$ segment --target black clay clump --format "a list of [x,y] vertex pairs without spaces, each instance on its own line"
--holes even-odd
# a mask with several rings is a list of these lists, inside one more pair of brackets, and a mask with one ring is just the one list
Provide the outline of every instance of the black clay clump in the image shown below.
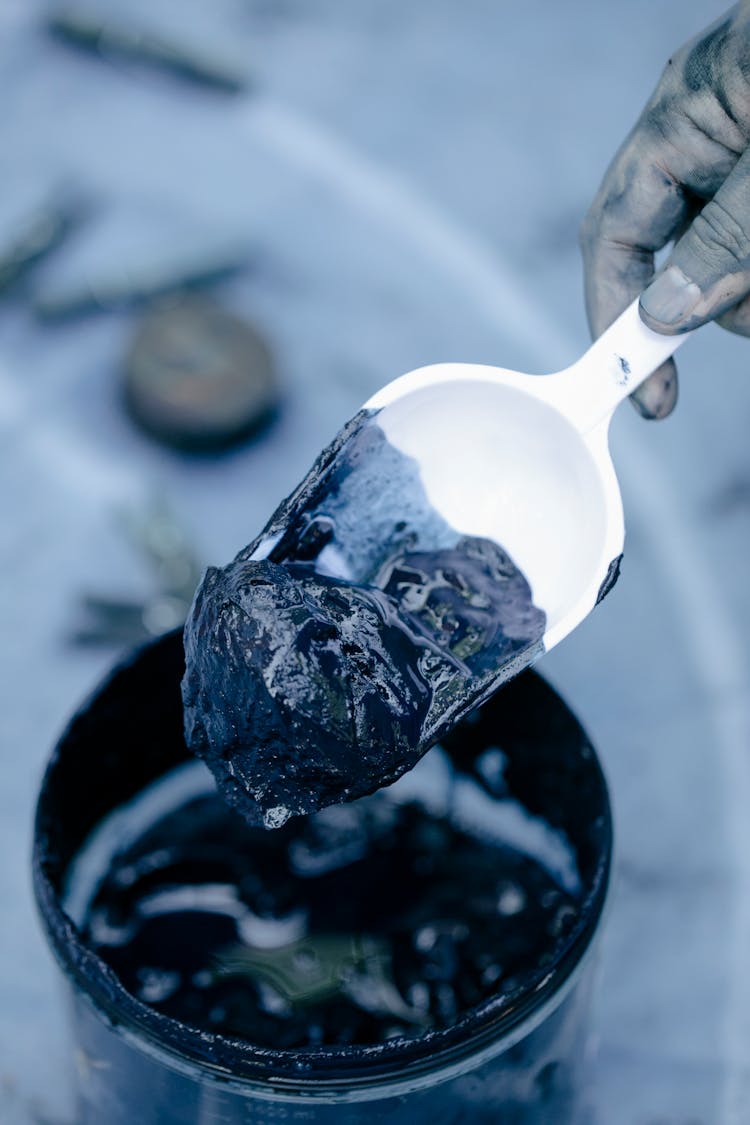
[[[289,817],[368,794],[401,776],[460,718],[541,651],[546,616],[533,603],[528,583],[508,555],[493,541],[458,535],[428,504],[413,461],[391,448],[374,422],[366,420],[323,456],[296,494],[283,506],[264,534],[224,569],[209,569],[198,592],[185,632],[186,674],[183,683],[186,737],[191,750],[206,760],[226,797],[252,823],[277,827]],[[382,501],[395,483],[401,503]],[[334,563],[345,576],[329,573]],[[409,513],[407,521],[388,513]]]

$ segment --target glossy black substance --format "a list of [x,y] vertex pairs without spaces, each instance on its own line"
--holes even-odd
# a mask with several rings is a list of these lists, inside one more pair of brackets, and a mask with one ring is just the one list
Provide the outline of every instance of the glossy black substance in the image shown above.
[[623,555],[621,554],[610,562],[607,572],[601,584],[597,595],[596,606],[610,593],[616,584],[619,578]]
[[[503,991],[523,988],[551,958],[552,950],[576,925],[581,903],[540,862],[501,842],[481,838],[450,817],[413,800],[399,801],[386,792],[292,822],[273,834],[248,827],[215,793],[193,799],[162,819],[112,862],[84,923],[84,940],[112,967],[127,990],[158,1011],[190,1025],[276,1049],[375,1044],[448,1026],[474,1006]],[[437,804],[450,803],[450,786],[461,783],[463,798],[480,791],[477,782],[452,780],[446,758],[421,785],[427,790],[438,773]]]
[[390,446],[376,423],[364,416],[355,420],[323,456],[295,494],[279,510],[264,533],[224,569],[209,569],[199,590],[185,632],[187,672],[183,685],[187,743],[212,769],[226,798],[252,822],[276,827],[291,816],[362,796],[402,775],[461,717],[539,653],[546,617],[533,603],[528,583],[508,555],[493,541],[459,535],[434,511],[423,490],[416,463]]
[[[446,1026],[432,1026],[415,1035],[372,1044],[274,1050],[174,1021],[124,988],[118,976],[79,932],[88,912],[74,909],[69,897],[79,856],[104,819],[191,760],[183,739],[183,712],[179,685],[185,669],[181,634],[172,633],[128,656],[73,719],[52,755],[41,788],[35,826],[33,885],[47,937],[68,983],[73,1015],[72,1043],[82,1059],[99,1063],[80,1070],[80,1122],[89,1125],[181,1125],[194,1118],[196,1105],[210,1105],[227,1125],[247,1125],[248,1115],[261,1118],[279,1105],[252,1091],[272,1087],[302,1099],[299,1111],[321,1125],[340,1121],[451,1125],[459,1121],[567,1125],[574,1119],[568,1104],[586,1039],[586,1012],[591,973],[585,966],[586,952],[599,923],[608,877],[611,843],[611,823],[605,783],[594,752],[579,724],[556,693],[531,671],[521,674],[441,743],[458,776],[451,798],[455,827],[485,838],[478,817],[461,815],[462,778],[471,777],[480,786],[489,814],[481,823],[496,826],[506,797],[560,833],[572,850],[580,885],[572,928],[550,937],[546,954],[521,978],[503,977],[496,992]],[[524,1040],[481,1062],[477,1053],[524,1027]],[[118,810],[117,834],[95,868],[104,875],[116,848],[123,848],[123,822]],[[333,1105],[342,1091],[367,1091],[367,1100]],[[576,966],[585,969],[555,1011],[547,1008],[570,984]],[[258,833],[268,846],[301,823],[293,820],[279,833]],[[392,1093],[392,1082],[416,1083],[405,1095]],[[441,1068],[461,1063],[461,1073],[451,1081]],[[420,774],[412,773],[400,785],[421,786]],[[432,768],[437,755],[429,754],[419,769]],[[185,947],[189,930],[185,924],[178,934]],[[166,1053],[156,1056],[148,1045],[159,1044]],[[348,813],[352,806],[338,806],[331,813]],[[238,1085],[220,1080],[231,1075]]]

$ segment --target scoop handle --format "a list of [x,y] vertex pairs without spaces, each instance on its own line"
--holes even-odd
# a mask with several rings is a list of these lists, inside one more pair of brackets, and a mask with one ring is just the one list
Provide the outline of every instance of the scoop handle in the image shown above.
[[642,320],[639,313],[639,301],[637,298],[604,333],[597,339],[578,361],[557,376],[557,404],[568,416],[582,433],[586,433],[603,422],[607,422],[620,402],[627,397],[657,368],[681,346],[692,332],[668,336],[652,331]]

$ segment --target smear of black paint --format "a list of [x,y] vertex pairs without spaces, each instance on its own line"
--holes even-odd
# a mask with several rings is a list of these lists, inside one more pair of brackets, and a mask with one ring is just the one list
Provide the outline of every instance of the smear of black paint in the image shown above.
[[713,90],[724,65],[723,54],[731,29],[732,19],[726,19],[696,43],[690,51],[685,61],[684,76],[686,84],[691,92],[698,92],[709,85]]
[[607,573],[601,584],[597,595],[596,604],[598,605],[611,591],[619,578],[622,559],[623,555],[621,554],[610,562]]
[[[451,1024],[466,1011],[506,987],[521,988],[538,973],[553,950],[579,922],[580,902],[575,890],[565,889],[541,863],[504,844],[478,837],[414,801],[401,805],[379,794],[354,805],[295,820],[275,834],[247,826],[214,794],[191,800],[162,819],[114,859],[90,907],[83,926],[85,941],[116,973],[129,992],[167,1016],[212,1033],[240,1037],[256,1045],[283,1050],[330,1045],[370,1045],[401,1036],[411,1039]],[[190,941],[185,941],[185,901],[190,901]],[[261,948],[248,939],[258,931],[264,936]]]

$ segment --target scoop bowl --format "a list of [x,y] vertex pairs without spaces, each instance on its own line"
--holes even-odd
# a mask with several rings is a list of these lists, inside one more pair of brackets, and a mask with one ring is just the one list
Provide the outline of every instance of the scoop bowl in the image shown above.
[[552,375],[536,376],[490,366],[456,363],[433,365],[412,371],[382,388],[365,404],[392,445],[416,461],[428,499],[444,519],[461,533],[493,539],[507,551],[527,578],[535,602],[547,615],[544,649],[549,650],[581,622],[616,580],[624,542],[624,523],[621,496],[608,445],[609,425],[616,406],[683,343],[689,333],[671,337],[655,333],[641,321],[636,300],[574,365]]

